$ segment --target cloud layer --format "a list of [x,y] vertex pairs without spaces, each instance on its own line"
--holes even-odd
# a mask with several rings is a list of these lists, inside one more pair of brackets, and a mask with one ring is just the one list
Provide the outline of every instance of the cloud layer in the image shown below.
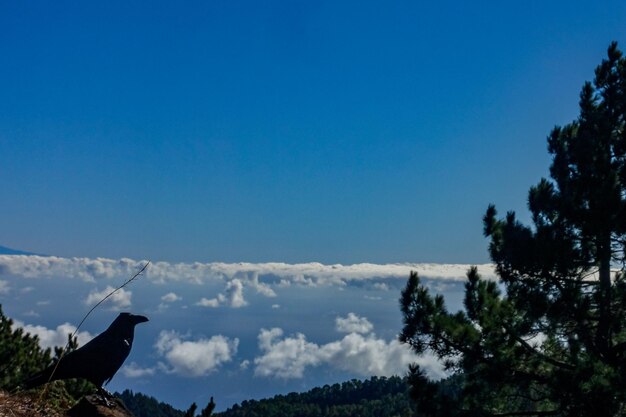
[[[158,283],[167,283],[182,282],[198,284],[208,282],[240,280],[244,284],[269,297],[276,296],[269,284],[314,286],[331,285],[345,285],[355,281],[365,281],[375,279],[387,279],[400,278],[405,280],[411,271],[416,271],[424,278],[463,281],[470,265],[464,264],[405,263],[397,264],[374,264],[366,263],[350,265],[327,265],[316,263],[289,264],[285,263],[181,263],[153,262],[145,272],[145,279]],[[118,260],[102,258],[70,258],[16,255],[0,255],[0,276],[8,275],[26,278],[44,278],[65,277],[94,282],[109,279],[128,278],[138,271],[147,261],[123,258]],[[479,272],[486,278],[494,278],[494,270],[491,264],[478,265]]]

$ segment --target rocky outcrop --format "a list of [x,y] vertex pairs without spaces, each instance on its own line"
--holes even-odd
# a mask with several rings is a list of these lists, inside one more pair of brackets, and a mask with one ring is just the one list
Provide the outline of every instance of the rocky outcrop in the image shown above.
[[121,400],[117,398],[110,398],[105,402],[101,396],[95,394],[93,395],[85,396],[73,407],[67,411],[67,417],[134,417],[134,415],[126,408]]
[[39,396],[32,393],[10,394],[0,390],[0,417],[63,417],[63,413],[56,404],[43,401],[40,400]]
[[69,404],[52,399],[43,400],[40,395],[32,392],[28,393],[10,394],[0,391],[0,417],[135,417],[124,405],[122,401],[116,398],[112,398],[108,400],[108,406],[99,395],[89,395],[81,399],[78,403],[68,410]]

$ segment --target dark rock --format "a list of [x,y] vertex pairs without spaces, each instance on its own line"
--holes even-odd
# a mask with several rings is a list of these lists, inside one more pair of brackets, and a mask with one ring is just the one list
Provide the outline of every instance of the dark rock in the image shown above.
[[108,399],[108,403],[107,405],[100,395],[93,394],[95,395],[84,396],[74,407],[67,411],[67,417],[134,417],[134,415],[128,410],[120,399],[112,397]]

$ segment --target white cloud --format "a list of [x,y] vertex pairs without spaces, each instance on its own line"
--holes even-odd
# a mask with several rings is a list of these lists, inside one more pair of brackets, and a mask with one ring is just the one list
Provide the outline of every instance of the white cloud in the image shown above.
[[158,305],[157,311],[162,312],[168,309],[171,303],[182,300],[182,297],[173,292],[169,292],[161,297],[162,302]]
[[136,261],[124,258],[117,260],[102,258],[65,258],[53,256],[22,256],[0,255],[0,270],[9,275],[20,276],[26,278],[43,278],[64,277],[75,278],[91,282],[100,279],[107,279],[123,277],[131,278],[147,261]]
[[333,342],[322,346],[321,355],[324,359],[335,367],[365,376],[377,375],[391,376],[405,373],[409,364],[418,361],[418,357],[410,351],[408,347],[395,340],[387,342],[372,335],[366,335],[351,333],[339,341]]
[[134,362],[132,362],[128,365],[126,365],[121,368],[121,371],[125,377],[130,378],[140,378],[146,376],[151,376],[155,374],[156,370],[155,368],[143,368]]
[[280,307],[280,305],[278,304],[272,304],[271,308],[274,309],[279,309]]
[[241,280],[237,279],[233,279],[227,283],[224,290],[224,294],[220,293],[214,298],[208,299],[204,297],[195,304],[199,306],[206,307],[216,308],[222,305],[227,305],[233,308],[239,308],[247,305],[248,304],[243,295],[243,284]]
[[372,286],[376,289],[383,291],[387,291],[389,290],[389,286],[385,283],[382,283],[378,282],[380,283],[376,283]]
[[[68,339],[68,335],[72,334],[76,330],[75,326],[69,323],[65,323],[58,326],[54,329],[49,329],[43,326],[26,324],[18,320],[14,320],[13,329],[18,328],[22,328],[27,333],[38,336],[39,340],[39,345],[43,348],[53,348],[56,346],[64,347],[67,343]],[[79,346],[84,345],[94,337],[88,332],[79,331],[76,336]]]
[[436,293],[444,293],[454,287],[454,283],[441,281],[432,281],[425,284],[427,288]]
[[9,284],[9,282],[5,280],[0,280],[0,295],[8,294],[10,289]]
[[351,312],[346,318],[337,317],[335,321],[336,325],[336,330],[340,332],[347,333],[362,333],[367,334],[373,330],[373,325],[364,317],[360,317]]
[[[201,264],[206,268],[227,278],[243,274],[252,274],[252,280],[255,275],[261,276],[272,275],[296,284],[309,285],[319,285],[344,284],[350,281],[365,280],[376,278],[382,279],[389,278],[400,278],[405,281],[411,271],[417,271],[421,276],[436,279],[450,279],[458,281],[464,281],[470,265],[464,264],[413,264],[409,263],[397,264],[372,264],[366,263],[350,265],[325,265],[313,262],[302,264],[270,263],[262,263],[258,264],[246,263],[229,264],[221,263]],[[488,278],[494,276],[494,270],[491,264],[478,265],[479,272]]]
[[[244,284],[256,289],[259,293],[272,297],[274,292],[270,285],[285,286],[293,285],[310,286],[335,285],[342,286],[354,281],[401,279],[405,282],[411,271],[417,271],[421,277],[446,280],[464,281],[470,265],[466,264],[401,263],[395,264],[375,264],[365,263],[349,265],[326,265],[314,262],[298,264],[276,263],[181,263],[153,262],[147,269],[141,278],[157,283],[183,282],[197,284],[208,282],[230,281],[237,279]],[[89,281],[129,278],[145,265],[146,261],[123,258],[118,260],[102,258],[65,258],[57,257],[0,255],[0,269],[5,275],[27,278],[45,278],[64,277]],[[480,273],[486,278],[495,278],[493,264],[476,265]]]
[[382,300],[382,297],[378,296],[374,296],[364,295],[364,298],[370,300],[374,301],[378,301]]
[[248,304],[244,298],[243,293],[243,286],[242,282],[238,279],[234,279],[228,282],[225,290],[227,299],[230,306],[234,308],[239,308],[247,305]]
[[[364,376],[385,376],[405,374],[409,363],[418,363],[428,371],[432,376],[437,378],[443,376],[442,365],[432,356],[426,356],[418,357],[405,345],[396,340],[386,341],[377,337],[372,333],[367,334],[349,333],[340,340],[320,345],[307,341],[306,336],[300,333],[283,338],[283,330],[279,328],[268,329],[261,329],[258,338],[259,345],[262,355],[254,359],[255,369],[255,376],[272,377],[286,379],[303,377],[306,368],[325,365],[355,373]],[[363,319],[354,320],[348,316],[347,320],[351,325],[358,322],[363,325]],[[363,326],[358,330],[362,330],[368,326]]]
[[164,331],[160,333],[155,345],[159,354],[166,360],[167,364],[163,364],[162,368],[167,372],[189,377],[197,377],[209,374],[217,369],[223,364],[232,361],[236,354],[239,342],[238,338],[230,339],[221,335],[212,336],[210,339],[202,338],[194,341],[186,340],[186,337],[174,331]]
[[[310,276],[308,277],[301,273],[297,273],[285,280],[288,285],[282,284],[288,286],[292,284],[298,285],[306,287],[316,287],[324,284],[323,281],[314,278]],[[344,281],[340,279],[333,278],[332,281],[326,283],[330,285],[334,284],[341,285],[345,285]]]
[[165,302],[170,303],[182,300],[182,297],[173,292],[170,292],[161,297],[161,300]]
[[[131,303],[132,291],[126,290],[122,288],[109,297],[106,302],[112,303],[112,310],[119,310],[125,308],[130,307]],[[85,305],[94,305],[100,301],[110,293],[116,289],[111,286],[107,286],[103,291],[92,290],[84,301]]]
[[225,299],[223,295],[219,293],[217,297],[212,299],[208,299],[204,297],[202,297],[200,301],[194,304],[199,306],[206,307],[217,308]]
[[263,351],[263,355],[254,359],[256,376],[273,377],[286,379],[293,378],[302,378],[306,367],[319,365],[321,361],[319,353],[320,349],[318,345],[307,341],[305,336],[299,333],[294,336],[281,339],[283,334],[283,330],[279,328],[273,328],[268,330],[262,328],[258,337],[259,344],[259,348]]
[[286,279],[281,279],[277,285],[280,288],[287,288],[291,286],[291,281]]
[[277,295],[275,291],[267,284],[260,282],[258,273],[254,273],[252,276],[252,279],[250,279],[249,284],[252,288],[256,289],[257,292],[267,297],[276,297]]

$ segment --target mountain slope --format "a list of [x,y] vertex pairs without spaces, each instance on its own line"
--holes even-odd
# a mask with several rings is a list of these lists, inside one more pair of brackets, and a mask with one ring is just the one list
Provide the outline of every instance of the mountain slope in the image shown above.
[[128,409],[137,417],[184,417],[184,412],[176,409],[168,404],[159,401],[153,397],[131,391],[127,389],[120,393],[115,393],[114,395],[122,400]]
[[0,245],[0,255],[35,255],[44,256],[35,253],[14,249]]
[[362,381],[356,379],[339,384],[327,385],[302,393],[292,393],[285,395],[279,395],[269,399],[245,401],[215,415],[221,417],[246,417],[250,416],[277,417],[318,417],[329,416],[340,417],[345,416],[407,417],[413,415],[412,406],[407,392],[408,388],[405,379],[396,376],[388,378],[382,377],[375,377]]

